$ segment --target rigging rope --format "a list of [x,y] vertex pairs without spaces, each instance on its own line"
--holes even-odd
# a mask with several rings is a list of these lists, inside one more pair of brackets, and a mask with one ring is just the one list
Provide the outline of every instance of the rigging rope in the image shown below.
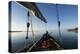
[[31,23],[31,27],[32,37],[32,42],[35,43],[35,37],[33,29],[32,18],[32,11],[28,9],[28,13],[27,14],[28,18],[27,27],[27,34],[26,39],[28,39],[29,27]]
[[35,42],[35,37],[33,28],[32,19],[32,11],[30,10],[29,9],[30,13],[30,18],[29,16],[30,20],[31,27],[32,35],[32,39],[34,45]]
[[29,22],[29,18],[30,14],[28,10],[27,17],[28,15],[28,19],[27,22],[28,20],[27,25],[27,34],[26,39],[28,39],[28,35],[30,23]]
[[58,8],[58,4],[56,4],[56,16],[57,16],[58,28],[60,39],[61,44],[63,45],[62,34],[61,36],[60,25],[59,15]]

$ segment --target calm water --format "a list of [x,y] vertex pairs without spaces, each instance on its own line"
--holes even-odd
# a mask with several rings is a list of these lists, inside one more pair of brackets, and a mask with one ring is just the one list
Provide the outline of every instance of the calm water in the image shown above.
[[[22,48],[26,45],[29,46],[32,42],[32,36],[30,31],[29,34],[29,38],[28,39],[24,38],[26,37],[26,32],[13,32],[11,33],[12,37],[11,35],[12,40],[11,38],[12,42],[12,51],[14,52]],[[66,49],[77,49],[77,48],[78,42],[77,44],[78,40],[78,34],[75,32],[62,31],[61,33],[62,33],[63,47]],[[52,32],[50,30],[50,35],[55,38],[59,43],[60,41],[60,37],[58,33],[58,31]],[[44,32],[35,32],[35,40],[36,42],[41,38],[43,33],[46,33]]]

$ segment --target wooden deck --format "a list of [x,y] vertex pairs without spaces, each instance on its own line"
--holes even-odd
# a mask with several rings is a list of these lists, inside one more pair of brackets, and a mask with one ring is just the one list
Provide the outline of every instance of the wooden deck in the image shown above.
[[55,50],[62,50],[63,49],[61,45],[57,43],[57,41],[52,37],[48,34],[43,34],[43,35],[40,40],[36,43],[32,44],[28,47],[25,46],[24,48],[16,52],[27,52],[38,51],[42,51]]

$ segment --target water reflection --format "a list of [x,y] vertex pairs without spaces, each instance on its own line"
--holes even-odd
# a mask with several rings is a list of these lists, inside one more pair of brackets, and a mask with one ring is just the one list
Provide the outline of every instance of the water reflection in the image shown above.
[[[32,36],[31,32],[29,32],[29,36],[27,40],[26,37],[26,32],[11,32],[11,36],[12,46],[12,51],[14,52],[24,47],[25,45],[28,46],[32,43]],[[77,48],[78,40],[78,34],[73,32],[63,31],[61,32],[62,34],[63,45],[64,49],[76,49]],[[58,32],[56,30],[55,32],[49,31],[53,33],[50,33],[50,35],[54,37],[58,42],[60,42],[59,39],[60,38]],[[44,32],[35,32],[35,41],[37,42],[41,37]]]

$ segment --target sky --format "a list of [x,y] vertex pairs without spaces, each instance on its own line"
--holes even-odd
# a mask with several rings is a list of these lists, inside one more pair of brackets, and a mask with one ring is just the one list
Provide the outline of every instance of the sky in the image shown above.
[[[36,4],[39,9],[43,15],[46,19],[47,20],[47,24],[46,24],[42,21],[37,18],[37,17],[33,15],[32,18],[33,28],[35,31],[40,30],[47,30],[45,29],[50,30],[57,30],[58,28],[57,18],[56,13],[57,15],[56,8],[56,4],[52,4],[42,3],[38,3]],[[78,26],[78,6],[76,5],[70,5],[62,4],[58,4],[57,8],[58,6],[58,9],[59,19],[61,23],[61,28],[62,30],[72,28],[74,28]],[[27,14],[27,9],[21,6],[15,2],[12,2],[12,6],[11,17],[11,30],[14,31],[26,31],[26,24],[28,20],[26,19],[28,19]]]

